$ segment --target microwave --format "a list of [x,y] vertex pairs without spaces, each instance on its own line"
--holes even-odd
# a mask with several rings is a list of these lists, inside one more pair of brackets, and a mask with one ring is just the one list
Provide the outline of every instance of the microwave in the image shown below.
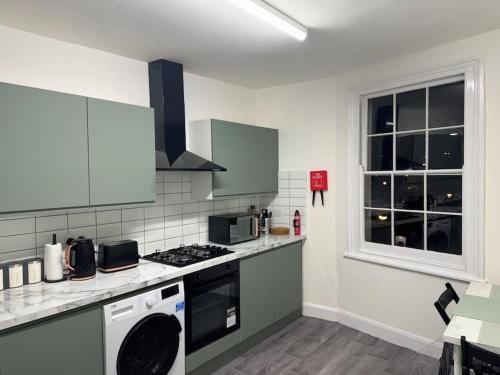
[[226,245],[231,245],[252,240],[258,236],[257,229],[256,218],[254,214],[246,213],[234,213],[232,214],[228,214],[209,216],[208,224],[209,230],[209,241],[214,243]]

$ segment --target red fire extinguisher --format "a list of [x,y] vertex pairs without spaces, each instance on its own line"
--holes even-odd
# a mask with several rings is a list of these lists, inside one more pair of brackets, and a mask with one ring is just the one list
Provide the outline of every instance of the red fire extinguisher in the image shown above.
[[298,210],[296,210],[294,216],[293,224],[294,230],[295,235],[300,235],[301,233],[301,223],[300,214]]

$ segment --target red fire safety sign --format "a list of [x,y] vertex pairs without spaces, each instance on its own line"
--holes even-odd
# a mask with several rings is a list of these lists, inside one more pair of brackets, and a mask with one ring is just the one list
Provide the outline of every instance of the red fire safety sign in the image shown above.
[[323,191],[328,190],[328,176],[326,170],[322,170],[318,171],[310,171],[310,188],[313,193],[312,205],[314,206],[315,200],[316,191],[320,191],[321,199],[323,207],[324,205],[324,196]]

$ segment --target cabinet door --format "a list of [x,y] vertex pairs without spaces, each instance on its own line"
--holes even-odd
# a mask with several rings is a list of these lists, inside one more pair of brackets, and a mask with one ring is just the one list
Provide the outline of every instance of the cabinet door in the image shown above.
[[213,185],[213,196],[220,196],[274,192],[278,192],[278,131],[274,129],[239,124],[216,120],[212,120],[212,161],[226,168],[227,172],[214,172]]
[[102,375],[104,371],[103,346],[103,332],[101,312],[101,308],[95,308],[45,322],[0,336],[0,374],[5,375],[47,374]]
[[302,244],[300,242],[278,249],[273,252],[274,256],[275,280],[275,302],[276,306],[275,319],[277,321],[285,317],[289,314],[297,310],[302,308]]
[[240,285],[241,307],[241,338],[243,340],[262,330],[274,322],[274,311],[275,307],[274,296],[274,275],[273,258],[274,256],[272,252],[242,260],[240,266]]
[[89,200],[86,98],[77,96],[15,85],[0,83],[0,212],[7,212],[83,206],[88,206]]
[[90,195],[90,205],[101,205],[155,201],[155,150],[154,113],[152,109],[148,108],[89,98],[88,105]]

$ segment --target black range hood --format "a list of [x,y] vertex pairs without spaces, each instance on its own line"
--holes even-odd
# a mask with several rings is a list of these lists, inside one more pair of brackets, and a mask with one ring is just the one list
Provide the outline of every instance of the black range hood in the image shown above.
[[199,171],[227,171],[225,168],[195,154],[186,149],[185,115],[183,81],[183,65],[177,63],[161,59],[149,63],[150,106],[154,109],[155,119],[156,168],[160,170]]

